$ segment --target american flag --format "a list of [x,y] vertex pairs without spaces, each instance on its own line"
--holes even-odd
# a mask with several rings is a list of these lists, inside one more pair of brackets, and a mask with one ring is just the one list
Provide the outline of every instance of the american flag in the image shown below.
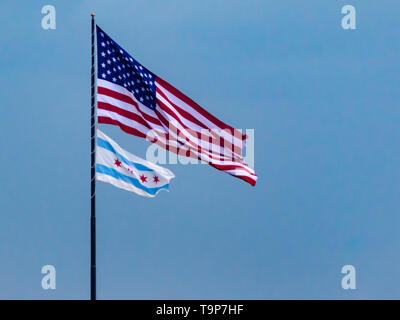
[[256,172],[245,163],[242,155],[246,136],[237,130],[218,119],[171,85],[150,71],[138,62],[103,31],[100,27],[96,26],[97,34],[97,55],[98,59],[97,84],[97,109],[98,123],[117,125],[124,131],[129,134],[144,138],[172,152],[185,156],[201,160],[216,168],[243,180],[254,186],[257,179]]

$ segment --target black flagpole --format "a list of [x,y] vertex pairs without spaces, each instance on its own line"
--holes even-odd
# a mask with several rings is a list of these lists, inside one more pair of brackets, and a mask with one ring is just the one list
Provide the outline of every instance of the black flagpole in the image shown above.
[[91,292],[91,300],[96,300],[96,233],[95,210],[95,185],[96,187],[95,178],[95,133],[96,128],[95,115],[95,42],[95,37],[94,33],[95,27],[94,14],[92,12],[91,17],[91,218],[90,222],[91,226]]

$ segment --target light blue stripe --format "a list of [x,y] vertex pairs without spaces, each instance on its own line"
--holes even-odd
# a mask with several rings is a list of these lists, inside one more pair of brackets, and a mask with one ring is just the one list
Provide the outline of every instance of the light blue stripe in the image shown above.
[[134,186],[150,194],[150,195],[154,195],[156,194],[158,190],[164,189],[168,189],[169,184],[164,185],[160,187],[152,188],[148,188],[144,186],[135,178],[127,176],[113,169],[106,166],[100,164],[96,164],[96,172],[102,173],[123,181],[133,185]]
[[127,159],[117,152],[111,144],[107,141],[98,137],[97,140],[97,146],[103,148],[112,152],[116,154],[125,164],[135,167],[137,170],[142,171],[154,171],[154,170],[142,164],[133,162]]

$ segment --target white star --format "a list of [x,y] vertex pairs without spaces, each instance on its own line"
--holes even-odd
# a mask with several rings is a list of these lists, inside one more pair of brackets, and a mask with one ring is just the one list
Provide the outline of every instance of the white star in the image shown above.
[[113,80],[114,83],[116,80],[117,80],[114,76],[112,80]]
[[138,67],[142,70],[144,68],[141,66]]
[[101,64],[104,69],[105,67],[105,63],[103,63]]
[[109,70],[107,70],[107,74],[111,74],[111,71]]
[[101,54],[104,58],[105,54],[104,51],[103,53],[102,51]]
[[104,34],[102,32],[100,33],[103,38],[104,36]]
[[144,99],[142,98],[144,97],[140,97],[140,100],[142,103]]
[[104,74],[103,72],[102,77],[105,78],[106,76],[105,72]]
[[105,44],[103,41],[101,44],[104,48]]
[[111,61],[109,60],[106,61],[108,62],[106,63],[111,64]]

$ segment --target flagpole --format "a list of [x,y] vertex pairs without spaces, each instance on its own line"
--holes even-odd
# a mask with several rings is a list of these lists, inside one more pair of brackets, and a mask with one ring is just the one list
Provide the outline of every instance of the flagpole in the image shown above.
[[94,36],[95,29],[94,12],[91,15],[91,217],[90,221],[91,227],[91,272],[90,270],[91,283],[90,296],[91,300],[96,300],[96,232],[95,209],[95,189],[96,185],[95,180],[95,136],[96,132],[95,109],[95,51],[95,34]]

